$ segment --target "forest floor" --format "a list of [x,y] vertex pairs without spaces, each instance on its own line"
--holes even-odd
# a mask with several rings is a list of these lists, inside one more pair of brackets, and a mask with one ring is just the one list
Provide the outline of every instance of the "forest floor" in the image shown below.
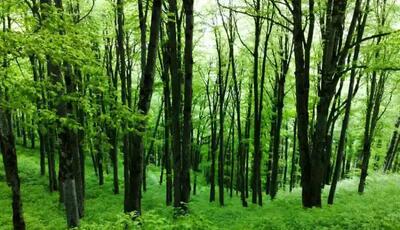
[[[400,229],[400,175],[384,175],[376,173],[368,177],[365,194],[360,196],[357,192],[357,178],[344,180],[339,183],[334,206],[326,206],[327,187],[325,188],[323,199],[324,203],[323,208],[318,208],[305,210],[301,206],[301,188],[296,188],[290,193],[286,191],[279,191],[277,198],[273,201],[264,195],[264,207],[251,204],[251,199],[248,200],[250,204],[248,208],[242,208],[238,196],[229,197],[229,192],[225,193],[226,206],[220,207],[218,202],[208,203],[209,187],[198,185],[197,195],[191,197],[190,208],[190,216],[173,219],[173,208],[165,206],[165,185],[159,185],[159,169],[149,167],[148,178],[148,189],[143,195],[142,205],[143,217],[138,221],[130,221],[129,217],[123,215],[123,186],[119,195],[112,195],[112,174],[105,176],[105,185],[99,186],[88,157],[87,160],[85,216],[82,220],[81,229],[122,229],[128,222],[131,229],[141,228],[148,229],[298,229]],[[65,229],[66,224],[64,210],[58,201],[59,197],[58,193],[49,193],[47,187],[47,177],[39,175],[39,151],[17,147],[21,182],[24,214],[28,229]],[[12,218],[10,189],[6,186],[3,165],[0,163],[0,229],[12,229]],[[120,166],[120,175],[124,175]]]

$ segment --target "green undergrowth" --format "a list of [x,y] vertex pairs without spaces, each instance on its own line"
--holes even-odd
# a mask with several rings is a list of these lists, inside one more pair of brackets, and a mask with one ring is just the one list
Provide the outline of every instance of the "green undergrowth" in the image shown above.
[[[327,186],[324,191],[324,204],[322,208],[306,209],[301,208],[301,190],[297,187],[293,192],[279,191],[277,198],[273,201],[264,195],[264,207],[250,204],[248,208],[241,207],[239,197],[234,194],[233,198],[229,198],[229,192],[225,193],[225,207],[220,207],[218,202],[208,203],[209,188],[203,184],[198,186],[197,195],[191,197],[189,216],[173,218],[173,208],[165,206],[165,185],[159,185],[159,170],[154,167],[149,167],[147,177],[148,189],[143,195],[142,206],[143,215],[138,219],[132,221],[130,216],[123,214],[123,180],[120,181],[121,186],[119,195],[112,195],[112,175],[105,175],[105,185],[99,186],[88,157],[87,161],[85,216],[82,220],[80,229],[144,229],[297,229],[400,229],[400,175],[384,175],[376,173],[368,177],[365,194],[361,195],[357,193],[357,178],[345,180],[339,183],[334,206],[326,206]],[[65,229],[66,224],[63,207],[58,202],[59,197],[57,192],[53,193],[48,192],[47,185],[47,177],[39,175],[39,162],[38,151],[18,147],[19,173],[21,181],[24,215],[27,225],[27,229]],[[0,163],[0,229],[12,229],[11,193],[5,182],[3,165]],[[122,163],[120,169],[120,177],[122,180]]]

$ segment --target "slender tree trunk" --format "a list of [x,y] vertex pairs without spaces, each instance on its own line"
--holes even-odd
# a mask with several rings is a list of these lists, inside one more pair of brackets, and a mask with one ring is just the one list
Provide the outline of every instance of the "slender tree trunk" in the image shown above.
[[[60,145],[61,149],[60,158],[60,172],[62,172],[62,176],[63,180],[62,185],[62,190],[64,204],[66,209],[67,221],[68,227],[72,228],[79,226],[79,210],[77,193],[75,173],[74,170],[77,163],[76,160],[77,142],[76,135],[73,130],[68,127],[61,127],[59,135],[61,141]],[[64,102],[58,106],[58,116],[65,117],[73,113],[73,106],[71,102]],[[67,92],[71,93],[73,88],[72,83],[72,77],[68,74],[66,74],[65,79],[65,84],[67,88]],[[55,81],[61,81],[61,74],[59,71],[57,75],[52,76]]]
[[341,113],[341,108],[340,110],[339,106],[341,102],[341,95],[343,87],[344,79],[343,77],[340,81],[340,85],[339,88],[335,94],[335,97],[332,104],[333,104],[328,117],[327,126],[327,135],[325,151],[326,151],[326,163],[323,181],[322,186],[331,184],[330,183],[332,171],[332,165],[331,160],[334,135],[335,128],[336,126],[336,122]]
[[216,112],[217,108],[216,93],[214,92],[210,92],[210,85],[209,80],[207,80],[206,87],[206,91],[208,103],[210,117],[211,135],[211,143],[209,151],[210,153],[211,158],[210,173],[210,196],[209,201],[211,202],[215,201],[215,164],[217,148],[217,121]]
[[391,169],[393,162],[394,157],[395,159],[396,151],[397,147],[400,140],[398,133],[398,129],[400,126],[400,118],[399,116],[395,125],[395,130],[392,135],[388,150],[385,158],[384,168],[384,172],[388,171]]
[[240,191],[240,195],[241,201],[243,207],[247,207],[246,194],[246,182],[245,178],[246,160],[246,147],[244,141],[244,134],[242,130],[241,113],[240,84],[237,78],[234,47],[235,33],[236,34],[234,24],[235,22],[232,10],[230,10],[229,13],[230,14],[229,21],[225,27],[225,31],[229,41],[229,61],[231,62],[233,85],[234,105],[234,109],[236,113],[237,133],[238,142],[237,153],[237,191]]
[[[219,106],[219,137],[218,141],[219,143],[218,166],[218,176],[219,198],[219,203],[222,207],[224,204],[224,150],[224,119],[225,119],[224,115],[225,87],[225,82],[223,78],[222,67],[223,64],[221,46],[221,39],[219,31],[215,31],[216,46],[218,59],[218,71],[217,75],[218,77],[217,81],[218,87],[218,92],[219,98],[218,96]],[[214,129],[215,129],[214,133],[216,134],[216,122],[214,122]],[[216,119],[216,111],[214,111],[214,119]],[[211,171],[214,171],[213,167]],[[214,162],[211,163],[214,164]],[[229,69],[229,64],[228,67]]]
[[23,141],[23,145],[26,149],[27,145],[27,132],[26,123],[27,121],[26,116],[24,112],[21,112],[21,129]]
[[400,138],[398,138],[398,139],[395,150],[394,151],[395,156],[393,157],[395,158],[393,167],[392,172],[394,173],[398,172],[398,168],[400,164]]
[[[117,26],[116,31],[116,44],[117,60],[119,69],[119,74],[121,82],[121,100],[123,105],[127,105],[127,95],[126,62],[125,38],[124,23],[124,0],[117,0],[116,5],[116,22]],[[123,139],[123,151],[124,173],[124,211],[127,212],[133,211],[132,195],[130,189],[130,171],[129,146],[130,142],[128,133],[124,132]],[[129,125],[127,121],[123,119],[122,126],[127,126]]]
[[142,181],[143,191],[146,191],[147,189],[146,176],[147,165],[149,164],[150,158],[152,155],[154,159],[155,158],[154,143],[154,142],[157,137],[156,137],[159,125],[161,118],[162,113],[164,105],[164,100],[162,100],[162,104],[161,105],[156,119],[156,123],[152,134],[152,138],[150,142],[151,142],[148,150],[144,157],[143,172],[143,176]]
[[[168,53],[168,48],[166,43],[161,40],[162,47],[163,73],[162,72],[164,103],[165,106],[164,111],[164,160],[166,172],[166,204],[171,206],[172,200],[172,168],[171,164],[170,143],[171,114],[170,83],[170,77],[169,73],[170,67],[170,57]],[[162,39],[162,32],[161,37]]]
[[311,166],[309,152],[310,150],[308,134],[309,117],[308,110],[309,88],[309,70],[310,52],[313,32],[314,20],[314,14],[313,10],[314,6],[314,1],[309,1],[309,8],[310,10],[309,15],[310,21],[309,23],[310,27],[308,31],[308,36],[305,38],[302,27],[302,5],[300,0],[294,0],[292,3],[293,11],[292,9],[293,23],[293,37],[295,61],[296,91],[296,107],[298,123],[298,130],[297,135],[298,135],[300,158],[301,174],[302,196],[302,203],[304,207],[312,207],[311,197],[312,197],[310,185],[311,173]]
[[[112,102],[109,109],[110,116],[115,116],[117,109],[118,99],[117,95],[118,91],[118,67],[117,65],[114,71],[113,66],[113,46],[112,42],[110,38],[105,38],[105,55],[104,53],[105,58],[106,66],[107,73],[109,77],[109,98]],[[109,139],[109,143],[111,146],[109,150],[109,156],[112,164],[113,170],[113,194],[119,194],[119,188],[118,165],[118,127],[116,123],[108,124],[107,131],[107,135]],[[116,62],[118,66],[119,63],[119,57],[117,54],[117,58]],[[106,28],[107,36],[108,32]]]
[[[13,222],[14,229],[21,230],[25,230],[25,223],[23,215],[22,203],[20,189],[20,179],[18,173],[18,163],[15,142],[15,138],[12,127],[12,116],[11,112],[7,108],[2,105],[0,108],[0,145],[3,161],[5,171],[6,181],[9,187],[11,187],[12,200]],[[7,18],[3,17],[2,19],[3,23],[3,32],[6,34],[11,27],[11,20],[8,16]],[[0,100],[5,99],[6,102],[11,102],[7,94],[8,89],[0,87]],[[8,60],[6,55],[3,59],[2,67],[5,69],[9,67]],[[7,75],[2,75],[3,79],[7,79]]]
[[366,117],[366,123],[364,132],[364,136],[362,154],[361,172],[359,186],[357,191],[361,194],[364,192],[369,163],[371,152],[371,147],[375,133],[376,126],[379,119],[380,109],[380,104],[383,96],[386,78],[385,73],[381,73],[377,82],[377,73],[373,71],[372,76],[370,95],[368,101]]
[[[137,106],[137,110],[140,115],[146,116],[149,110],[153,91],[155,69],[157,54],[161,20],[161,10],[162,0],[156,0],[153,2],[150,34],[146,66],[140,85],[139,99]],[[137,216],[141,214],[141,194],[142,182],[144,146],[142,133],[146,132],[146,121],[142,120],[135,123],[135,129],[139,131],[132,134],[132,150],[129,155],[130,185],[129,189],[131,194],[132,195],[128,201],[130,203],[128,212],[135,211]]]
[[173,160],[173,171],[174,203],[174,208],[180,207],[181,203],[181,184],[182,184],[180,172],[181,172],[182,157],[181,152],[181,123],[180,125],[181,115],[181,82],[179,74],[178,52],[177,43],[176,23],[177,19],[176,17],[177,7],[176,0],[168,0],[169,4],[168,13],[168,19],[167,28],[169,45],[168,46],[168,51],[170,55],[171,88],[172,92],[171,117],[171,125]]
[[[285,164],[284,168],[283,185],[284,190],[285,188],[287,179],[288,163],[288,154],[289,142],[289,138],[287,134],[284,140],[284,150],[285,156],[284,154]],[[288,133],[288,125],[286,122],[286,133]]]
[[[252,188],[252,203],[262,205],[262,196],[259,197],[258,194],[260,193],[259,189],[261,188],[261,176],[260,178],[261,168],[261,125],[259,116],[261,115],[259,112],[259,84],[258,80],[259,54],[259,50],[261,30],[262,23],[260,17],[256,16],[254,19],[255,23],[255,38],[253,54],[253,80],[254,102],[254,144],[254,153],[253,158],[251,186]],[[258,15],[260,12],[261,6],[261,2],[262,1],[258,0],[254,2],[255,4],[255,10]],[[249,152],[247,147],[247,154]]]
[[235,157],[234,159],[235,151],[235,117],[235,113],[233,110],[232,114],[231,125],[232,135],[231,152],[231,159],[230,176],[230,197],[234,196],[233,195],[233,187],[234,175]]
[[[245,124],[244,137],[245,141],[244,145],[245,153],[245,160],[244,164],[245,176],[244,180],[245,180],[244,184],[245,188],[246,198],[250,197],[249,196],[249,173],[250,169],[249,165],[250,153],[250,140],[251,120],[252,107],[253,99],[252,101],[253,95],[253,81],[250,81],[248,87],[249,91],[248,98],[248,105],[246,115]],[[252,182],[250,185],[252,186]]]
[[[328,198],[328,204],[333,204],[337,183],[340,177],[341,169],[344,173],[344,168],[342,165],[342,160],[344,167],[345,160],[346,139],[346,135],[348,126],[350,119],[351,106],[353,97],[354,87],[355,82],[356,72],[355,68],[352,68],[350,75],[350,84],[349,84],[347,100],[346,104],[344,117],[342,123],[340,138],[339,140],[336,161],[331,185]],[[361,26],[359,26],[356,40],[361,41],[363,35],[368,13],[365,13],[362,18]],[[360,45],[356,45],[353,55],[353,66],[354,66],[359,56],[360,49]],[[368,12],[369,6],[369,0],[366,6],[366,12]]]
[[351,105],[353,92],[354,87],[355,73],[352,73],[350,80],[350,84],[349,86],[347,100],[346,104],[345,113],[342,124],[341,132],[338,146],[338,150],[336,160],[333,176],[328,199],[328,204],[333,204],[334,197],[337,183],[340,175],[342,162],[344,155],[345,144],[346,136],[347,129],[350,118]]
[[[39,138],[40,152],[40,173],[43,177],[45,174],[45,170],[46,162],[45,164],[46,152],[45,139],[42,131],[44,127],[43,126],[43,122],[39,122],[37,131],[38,131]],[[31,64],[33,76],[33,79],[35,83],[39,83],[42,79],[43,76],[39,76],[39,68],[38,64],[39,60],[38,61],[35,55],[30,55],[29,58]],[[43,106],[40,99],[39,96],[36,100],[36,102],[37,112],[40,113],[40,110],[44,105]],[[34,130],[32,127],[32,133],[31,138],[33,141],[32,146],[33,144],[32,149],[34,146]],[[39,90],[42,90],[42,87],[39,87]],[[32,126],[34,122],[32,118]],[[43,101],[46,98],[42,98]]]
[[31,127],[29,129],[29,135],[31,143],[30,148],[33,149],[35,148],[35,138],[36,140],[35,132],[34,130],[36,129],[32,128],[35,126],[35,123],[33,118],[30,118],[31,122],[31,125],[30,123]]
[[276,73],[276,93],[275,97],[276,103],[276,121],[274,131],[274,137],[272,138],[273,142],[272,166],[270,195],[271,195],[271,199],[274,199],[277,193],[278,185],[278,181],[277,176],[278,178],[279,159],[280,141],[281,140],[280,136],[283,117],[283,111],[285,91],[285,85],[286,75],[287,71],[283,67],[280,73]]
[[182,207],[187,210],[187,203],[189,202],[190,192],[190,172],[192,151],[192,137],[191,133],[192,129],[192,89],[193,67],[193,29],[194,25],[193,4],[194,0],[184,0],[183,5],[186,20],[185,35],[184,62],[184,95],[183,118],[182,159],[181,185],[182,195],[181,193]]
[[296,175],[297,167],[296,167],[298,162],[297,161],[296,147],[297,142],[296,144],[297,137],[296,139],[297,127],[297,118],[296,118],[293,125],[293,146],[291,162],[291,166],[290,183],[290,189],[289,187],[290,193],[295,186],[296,182]]
[[23,216],[22,203],[20,191],[20,181],[18,173],[18,167],[14,136],[12,129],[11,118],[11,113],[0,108],[0,143],[6,177],[7,184],[11,187],[12,195],[13,224],[14,229],[25,229],[25,222]]
[[[56,172],[55,153],[55,147],[57,139],[57,131],[55,130],[48,130],[49,133],[46,135],[47,137],[45,141],[47,148],[46,146],[48,162],[49,182],[49,188],[50,192],[56,191],[59,187],[60,192],[62,191],[61,184],[62,186],[62,181],[60,181],[58,185],[57,180]],[[60,178],[63,179],[62,174],[61,176],[59,175]]]

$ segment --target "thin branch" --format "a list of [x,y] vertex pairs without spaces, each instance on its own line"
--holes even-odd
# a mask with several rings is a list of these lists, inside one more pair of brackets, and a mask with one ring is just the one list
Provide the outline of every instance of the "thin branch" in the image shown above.
[[366,41],[386,36],[400,32],[400,30],[397,30],[395,31],[388,32],[377,34],[370,36],[364,38],[351,44],[347,47],[344,48],[341,53],[348,52],[346,51]]
[[88,12],[82,17],[77,20],[76,24],[80,23],[80,22],[90,15],[90,14],[93,10],[95,3],[96,0],[92,0],[92,5]]
[[276,5],[275,1],[271,1],[275,9],[276,8],[277,10],[279,15],[287,22],[292,25],[294,24],[293,21],[292,21],[282,13],[281,9]]
[[248,51],[251,55],[254,55],[253,52],[242,39],[240,35],[239,31],[237,27],[237,22],[235,18],[235,23],[234,23],[237,34],[239,39],[242,44]]
[[259,18],[267,20],[273,22],[273,23],[282,27],[291,32],[293,32],[293,29],[281,23],[276,21],[269,17],[265,16],[256,15],[243,11],[237,10],[233,8],[220,4],[221,7],[223,8],[232,10],[233,12],[243,14],[254,18],[255,17],[259,17]]
[[390,92],[389,98],[388,101],[384,107],[384,109],[380,115],[378,117],[377,121],[379,121],[386,111],[388,107],[391,102],[393,95],[393,94],[397,87],[397,84]]

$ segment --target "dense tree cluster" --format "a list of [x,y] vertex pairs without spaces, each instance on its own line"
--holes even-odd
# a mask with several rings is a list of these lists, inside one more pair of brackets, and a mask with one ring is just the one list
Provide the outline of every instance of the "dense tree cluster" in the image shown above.
[[[37,176],[48,176],[48,191],[59,193],[59,202],[65,206],[68,227],[77,227],[85,212],[85,179],[87,170],[94,170],[100,184],[113,183],[113,194],[123,193],[125,212],[136,218],[142,214],[142,193],[146,192],[148,165],[156,165],[160,170],[160,183],[166,186],[166,204],[175,206],[175,216],[190,213],[190,195],[196,196],[200,176],[204,178],[210,190],[209,201],[225,205],[226,195],[239,195],[243,208],[248,206],[248,200],[261,206],[277,197],[279,191],[301,187],[303,208],[322,207],[322,189],[329,189],[328,204],[333,204],[338,180],[359,175],[358,193],[364,193],[368,173],[372,171],[395,173],[400,171],[400,125],[399,30],[397,21],[399,5],[397,1],[343,0],[294,0],[290,1],[260,0],[243,1],[221,0],[198,1],[190,0],[92,0],[3,0],[0,4],[0,20],[2,27],[0,34],[0,144],[7,183],[12,189],[13,222],[15,229],[25,229],[18,171],[16,144],[39,149],[40,169]],[[105,180],[104,172],[112,174],[113,181]],[[123,167],[123,175],[119,175],[119,167]]]

